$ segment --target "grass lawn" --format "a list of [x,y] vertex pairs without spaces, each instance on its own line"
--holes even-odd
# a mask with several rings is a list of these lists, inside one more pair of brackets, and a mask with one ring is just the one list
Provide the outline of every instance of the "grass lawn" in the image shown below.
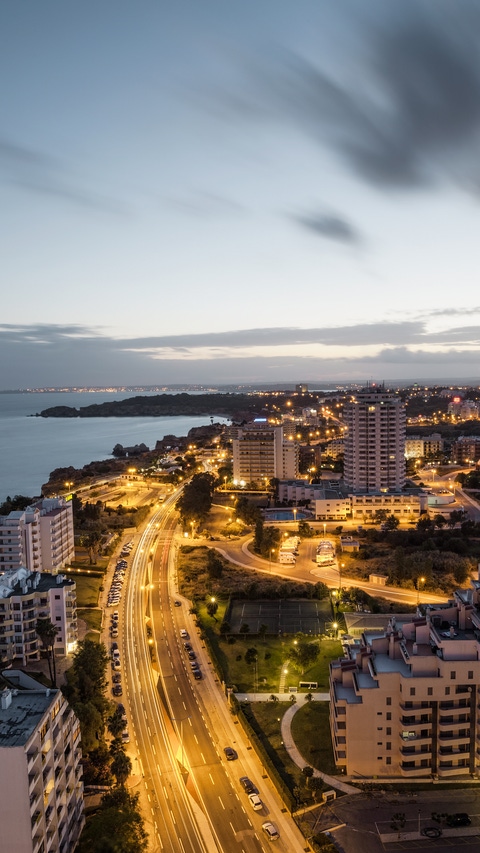
[[[199,608],[198,613],[204,627],[208,642],[222,670],[221,676],[227,685],[236,687],[235,692],[264,692],[269,695],[274,692],[278,692],[282,670],[287,667],[288,671],[285,682],[285,687],[298,686],[299,681],[308,681],[317,682],[319,692],[329,692],[329,663],[343,654],[340,640],[320,639],[320,654],[315,664],[302,674],[287,664],[293,639],[249,637],[245,639],[236,636],[233,644],[220,637],[218,630],[225,607],[225,602],[219,602],[219,608],[217,612],[217,622],[208,616],[203,606]],[[257,649],[257,666],[245,663],[245,652],[251,648]]]
[[102,612],[100,609],[86,608],[76,610],[78,618],[83,620],[87,625],[88,629],[91,630],[100,632],[102,625]]
[[291,791],[296,787],[305,786],[305,779],[300,768],[293,762],[283,744],[281,733],[281,718],[286,709],[277,703],[271,702],[260,702],[244,706],[243,710],[250,724],[264,745],[269,755],[271,761],[278,771]]
[[293,738],[297,747],[307,764],[323,772],[331,774],[338,774],[334,763],[329,722],[329,702],[312,702],[304,704],[293,716],[291,729]]
[[72,574],[71,576],[76,582],[77,605],[79,608],[98,605],[99,593],[99,589],[103,582],[103,578],[81,575]]

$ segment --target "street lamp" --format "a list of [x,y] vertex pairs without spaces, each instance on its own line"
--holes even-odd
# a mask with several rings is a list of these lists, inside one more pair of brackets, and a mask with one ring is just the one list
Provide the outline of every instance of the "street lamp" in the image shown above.
[[420,583],[424,584],[426,580],[424,576],[417,578],[417,601],[416,603],[418,608],[419,603]]
[[343,563],[339,563],[339,595],[341,590],[342,584],[342,573],[345,566],[345,564]]
[[323,523],[323,535],[325,539],[326,533],[326,523]]
[[272,556],[275,552],[275,548],[271,548],[269,552],[269,569],[271,573],[271,568]]

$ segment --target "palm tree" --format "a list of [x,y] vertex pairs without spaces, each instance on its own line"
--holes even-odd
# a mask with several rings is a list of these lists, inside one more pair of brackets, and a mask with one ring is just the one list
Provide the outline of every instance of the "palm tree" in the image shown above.
[[36,623],[35,630],[41,641],[46,654],[48,664],[50,679],[53,687],[56,688],[56,672],[55,641],[56,636],[60,630],[51,622],[50,618],[39,618]]
[[115,754],[111,766],[111,771],[115,777],[119,786],[124,786],[132,769],[132,762],[123,749],[119,749]]

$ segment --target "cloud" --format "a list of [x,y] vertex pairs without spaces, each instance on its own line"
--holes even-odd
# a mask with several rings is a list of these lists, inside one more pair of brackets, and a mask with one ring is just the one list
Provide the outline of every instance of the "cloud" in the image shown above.
[[167,203],[172,207],[184,213],[197,217],[219,218],[242,215],[246,212],[246,208],[241,204],[232,199],[204,190],[199,191],[193,191],[187,196],[167,199]]
[[[331,381],[370,377],[418,379],[422,376],[453,377],[474,372],[480,343],[474,345],[458,340],[454,347],[449,344],[455,330],[448,330],[442,339],[436,334],[431,337],[420,323],[378,324],[336,329],[260,329],[187,336],[183,335],[154,338],[120,339],[109,336],[104,330],[77,325],[0,325],[0,361],[12,366],[2,377],[2,387],[17,388],[127,385],[164,385],[176,383],[214,382],[220,383],[300,381],[310,377]],[[163,358],[157,356],[162,347],[166,354]],[[467,336],[473,337],[473,326]]]
[[306,214],[293,216],[294,221],[311,232],[321,237],[347,244],[355,245],[361,241],[360,234],[344,219],[336,215],[320,214]]
[[287,123],[319,144],[328,146],[363,180],[380,187],[418,188],[438,183],[447,178],[477,191],[480,186],[480,170],[477,154],[480,135],[480,14],[469,2],[458,0],[454,3],[406,3],[381,6],[367,21],[351,8],[344,16],[344,45],[338,39],[337,62],[332,62],[330,46],[322,42],[323,32],[318,32],[317,57],[287,50],[264,51],[263,68],[252,66],[246,70],[243,91],[221,96],[226,118],[228,103],[239,121],[270,121]]
[[60,161],[45,154],[22,146],[5,139],[0,139],[0,174],[5,182],[33,194],[63,201],[72,207],[85,208],[96,211],[123,215],[127,213],[127,209],[124,204],[90,190],[79,187]]

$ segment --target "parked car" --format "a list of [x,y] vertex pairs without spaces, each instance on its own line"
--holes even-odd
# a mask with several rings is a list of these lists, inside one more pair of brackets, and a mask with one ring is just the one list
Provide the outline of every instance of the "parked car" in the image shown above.
[[112,676],[112,682],[115,684],[120,683],[122,679],[122,677],[121,672],[114,672]]
[[125,729],[122,733],[122,742],[126,744],[127,744],[130,742],[130,738],[129,734],[128,729]]
[[194,651],[193,650],[189,650],[187,654],[190,661],[196,660],[196,655]]
[[121,669],[121,665],[120,660],[121,659],[117,658],[112,661],[112,669],[115,670],[119,670]]
[[114,684],[112,690],[113,695],[116,696],[122,696],[123,694],[123,689],[121,684]]
[[231,747],[225,747],[224,750],[227,760],[232,761],[230,760],[235,760],[239,757],[238,756],[237,752]]
[[191,651],[192,649],[192,647],[190,643],[187,642],[183,644],[186,651]]
[[240,782],[244,789],[247,794],[258,793],[256,787],[250,779],[246,776],[240,778]]
[[175,600],[174,604],[176,607],[180,607],[181,606],[181,602],[179,600]]
[[200,669],[197,669],[193,671],[194,678],[197,680],[201,680],[202,678],[202,673]]
[[183,628],[181,629],[180,630],[180,637],[183,639],[188,639],[189,637],[187,630]]
[[118,703],[118,710],[121,715],[122,721],[126,722],[127,721],[127,717],[125,708],[123,704],[122,703]]
[[268,821],[262,824],[262,829],[266,835],[269,841],[277,840],[280,836],[280,835],[275,825],[272,822]]
[[199,669],[199,665],[197,661],[191,661],[190,664],[192,670],[194,670]]
[[446,824],[450,827],[461,827],[468,826],[472,823],[467,813],[455,813],[446,816]]
[[263,806],[263,802],[257,793],[252,793],[248,795],[249,801],[253,809],[256,811],[262,810]]

